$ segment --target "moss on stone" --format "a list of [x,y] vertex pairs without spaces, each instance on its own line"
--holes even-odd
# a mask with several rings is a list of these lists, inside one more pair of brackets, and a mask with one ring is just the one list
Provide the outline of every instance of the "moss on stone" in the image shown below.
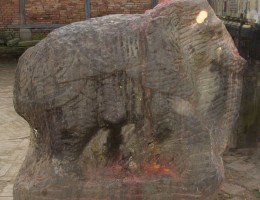
[[18,43],[18,46],[21,47],[30,47],[35,45],[41,40],[33,40],[29,41],[22,41]]
[[9,40],[11,40],[15,38],[16,37],[18,36],[14,33],[16,32],[10,31],[0,31],[0,39],[6,42]]
[[13,39],[12,39],[8,41],[7,42],[7,46],[10,47],[17,46],[20,40],[19,38],[15,38]]

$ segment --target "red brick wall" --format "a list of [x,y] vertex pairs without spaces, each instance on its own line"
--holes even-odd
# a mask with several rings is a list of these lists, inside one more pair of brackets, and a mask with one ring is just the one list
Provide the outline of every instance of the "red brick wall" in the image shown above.
[[[84,20],[86,19],[85,12],[85,0],[25,0],[25,24],[68,24],[72,22]],[[91,13],[91,17],[96,17],[105,15],[109,14],[130,13],[142,13],[146,10],[151,8],[151,0],[90,0]],[[16,30],[15,28],[11,29],[14,30],[19,31],[20,18],[19,13],[19,0],[0,0],[0,32],[4,30],[9,30],[8,25],[17,25]],[[32,33],[37,37],[41,31],[37,29],[36,33]]]
[[26,0],[25,9],[25,20],[27,24],[66,24],[77,21],[85,20],[85,1],[83,0]]
[[5,26],[12,25],[18,25],[19,23],[19,0],[0,0],[0,29],[3,29],[7,27]]
[[131,13],[144,13],[145,10],[151,9],[151,0],[91,0],[91,17],[96,17],[111,14]]

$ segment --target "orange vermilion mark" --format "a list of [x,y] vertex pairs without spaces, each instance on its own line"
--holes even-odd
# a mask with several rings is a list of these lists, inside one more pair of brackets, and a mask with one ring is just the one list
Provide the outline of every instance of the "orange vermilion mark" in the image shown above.
[[145,168],[145,169],[147,173],[152,175],[153,174],[159,174],[157,173],[165,174],[169,174],[170,170],[170,168],[169,168],[164,165],[159,164],[155,162],[153,163],[149,166]]

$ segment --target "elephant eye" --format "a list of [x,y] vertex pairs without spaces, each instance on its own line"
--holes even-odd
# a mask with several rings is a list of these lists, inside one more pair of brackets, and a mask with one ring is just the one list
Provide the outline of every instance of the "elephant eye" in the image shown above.
[[210,34],[210,38],[213,40],[220,39],[222,36],[223,32],[221,31],[219,31],[215,32],[217,31],[212,31]]
[[220,38],[221,37],[223,36],[223,31],[218,31],[217,34]]
[[222,24],[220,23],[216,23],[218,24],[209,24],[207,27],[206,32],[210,39],[214,40],[219,39],[223,36]]

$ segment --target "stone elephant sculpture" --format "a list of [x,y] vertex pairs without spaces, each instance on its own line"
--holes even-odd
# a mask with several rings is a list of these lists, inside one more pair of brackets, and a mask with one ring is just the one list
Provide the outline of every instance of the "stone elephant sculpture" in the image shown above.
[[27,50],[19,60],[15,81],[14,94],[14,105],[16,110],[31,126],[31,141],[27,156],[17,177],[14,188],[14,200],[77,199],[83,200],[92,199],[165,199],[212,199],[224,178],[222,155],[225,149],[237,115],[240,102],[243,69],[245,62],[239,55],[224,25],[216,16],[206,0],[175,0],[162,3],[143,14],[125,15],[112,15],[71,24],[55,30],[34,47]]

